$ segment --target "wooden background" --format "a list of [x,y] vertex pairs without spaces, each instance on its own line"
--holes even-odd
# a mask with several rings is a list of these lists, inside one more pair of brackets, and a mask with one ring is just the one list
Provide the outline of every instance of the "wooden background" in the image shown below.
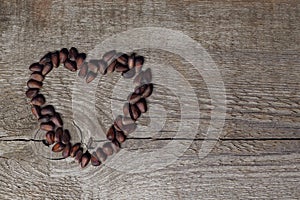
[[[300,5],[299,1],[260,0],[212,1],[109,1],[83,0],[79,1],[21,0],[0,0],[0,92],[0,155],[0,199],[7,199],[249,199],[300,199],[300,70]],[[163,27],[181,31],[201,44],[208,52],[220,70],[225,85],[227,98],[227,111],[224,129],[218,141],[207,157],[199,160],[198,155],[210,118],[210,98],[201,75],[193,72],[188,65],[182,65],[180,57],[156,50],[145,50],[140,52],[149,60],[157,61],[174,67],[187,79],[196,92],[200,104],[201,120],[199,131],[188,150],[173,163],[165,168],[145,173],[126,173],[103,166],[97,170],[92,167],[82,170],[75,162],[48,160],[50,150],[41,143],[35,135],[38,125],[31,115],[30,108],[24,94],[29,73],[28,66],[39,59],[46,52],[61,48],[74,46],[84,53],[90,51],[99,43],[111,35],[130,29],[145,26]],[[76,75],[60,67],[46,79],[44,93],[49,100],[62,113],[65,120],[72,123],[72,96],[70,88],[74,83]],[[150,100],[150,107],[163,106],[167,114],[165,126],[158,134],[150,137],[168,138],[173,136],[180,117],[179,109],[180,105],[169,89],[175,86],[170,84],[169,88],[157,88]],[[111,76],[100,80],[103,88],[97,87],[96,99],[99,122],[105,129],[111,121],[110,94],[118,76]],[[132,151],[141,150],[150,151],[168,143],[168,140],[154,140],[146,139],[129,139],[123,148]],[[141,120],[144,124],[149,123],[149,116],[145,115]]]

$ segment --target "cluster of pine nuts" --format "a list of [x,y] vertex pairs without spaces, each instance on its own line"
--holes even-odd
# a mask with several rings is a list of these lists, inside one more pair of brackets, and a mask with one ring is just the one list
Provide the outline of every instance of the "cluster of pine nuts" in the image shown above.
[[[30,65],[29,69],[31,73],[27,86],[26,97],[30,99],[31,109],[32,113],[37,119],[40,124],[40,129],[46,132],[43,142],[48,146],[52,145],[52,152],[62,152],[62,158],[73,157],[80,163],[82,168],[87,166],[90,161],[93,166],[98,166],[105,161],[107,157],[119,151],[122,143],[126,140],[126,137],[136,129],[136,121],[141,115],[147,111],[147,105],[146,98],[152,94],[153,89],[151,69],[142,71],[142,67],[144,62],[144,58],[133,53],[129,55],[123,53],[119,53],[114,50],[108,52],[103,55],[102,59],[93,59],[86,62],[86,53],[79,53],[75,46],[69,49],[63,48],[59,51],[50,52],[45,55],[37,62]],[[133,81],[136,87],[133,93],[128,96],[128,102],[124,104],[123,109],[124,115],[117,116],[113,123],[107,131],[106,134],[108,141],[102,147],[98,147],[95,152],[91,153],[83,148],[83,144],[79,142],[74,144],[71,143],[71,135],[68,129],[63,129],[63,121],[60,114],[55,109],[52,105],[46,105],[46,100],[44,96],[40,91],[43,85],[43,81],[47,74],[54,68],[62,66],[73,72],[79,71],[77,75],[85,80],[87,84],[95,79],[98,73],[104,75],[107,73],[120,72],[124,78],[131,78],[135,77]]]

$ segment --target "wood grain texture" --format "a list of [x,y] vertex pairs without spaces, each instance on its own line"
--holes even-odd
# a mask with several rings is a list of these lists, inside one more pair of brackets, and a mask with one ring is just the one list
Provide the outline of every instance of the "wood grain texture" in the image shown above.
[[[44,1],[0,0],[0,92],[0,188],[0,199],[7,199],[256,199],[299,199],[300,173],[300,27],[300,1],[269,0],[263,1],[252,0],[222,1],[98,1],[94,0],[76,1]],[[128,161],[121,157],[116,159],[123,162],[118,171],[105,165],[98,169],[92,167],[82,170],[72,159],[62,160],[48,160],[56,156],[38,140],[43,136],[39,131],[36,136],[37,124],[31,115],[30,108],[24,94],[26,90],[26,82],[29,76],[28,66],[49,51],[74,46],[83,52],[89,52],[99,43],[110,36],[129,29],[147,26],[162,27],[181,31],[199,43],[205,48],[219,68],[226,90],[226,117],[223,131],[219,139],[211,141],[214,146],[205,158],[198,158],[210,121],[210,116],[212,109],[211,99],[203,77],[192,66],[177,55],[153,49],[144,49],[136,51],[145,56],[147,63],[160,63],[174,68],[188,81],[198,98],[200,117],[200,127],[194,137],[177,139],[180,143],[191,142],[189,148],[172,163],[166,167],[145,173],[126,173],[121,171]],[[171,75],[165,80],[173,84],[167,87],[157,86],[153,95],[149,100],[150,109],[161,108],[165,111],[165,122],[159,132],[150,132],[143,129],[125,142],[123,151],[130,153],[154,151],[167,145],[177,133],[180,116],[180,101],[172,91],[176,88],[176,83]],[[80,136],[73,124],[72,96],[77,90],[76,74],[68,72],[65,68],[59,68],[49,74],[45,81],[44,93],[49,103],[53,104],[61,113],[75,140],[79,140]],[[98,122],[104,130],[112,123],[111,100],[122,106],[124,99],[113,97],[111,91],[119,79],[118,75],[102,77],[96,87],[96,108]],[[152,116],[148,112],[139,123],[145,126],[151,122],[151,116],[158,122],[161,116]],[[135,158],[141,165],[148,160],[144,158]],[[102,138],[95,137],[95,143]]]

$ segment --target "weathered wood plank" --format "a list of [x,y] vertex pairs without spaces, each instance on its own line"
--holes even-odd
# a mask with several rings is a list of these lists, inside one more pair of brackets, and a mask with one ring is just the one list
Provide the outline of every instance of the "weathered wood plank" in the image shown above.
[[[243,199],[299,199],[300,165],[299,155],[300,71],[299,49],[300,45],[300,5],[298,1],[269,0],[265,1],[236,1],[232,2],[214,1],[117,1],[43,1],[1,0],[0,5],[0,92],[0,177],[0,199],[79,199]],[[72,160],[60,161],[46,159],[55,156],[38,141],[40,134],[35,138],[37,125],[30,113],[30,107],[24,96],[28,75],[28,66],[49,51],[66,47],[77,46],[80,51],[89,52],[102,41],[112,35],[129,29],[144,26],[159,26],[181,31],[200,43],[208,52],[220,70],[226,90],[226,99],[227,109],[225,125],[219,139],[211,141],[214,146],[207,157],[198,158],[209,125],[212,108],[210,95],[203,77],[192,66],[177,55],[153,49],[139,50],[146,58],[148,63],[160,63],[174,68],[188,81],[198,98],[200,117],[200,124],[198,132],[188,138],[178,138],[179,143],[191,142],[191,146],[173,163],[161,169],[145,173],[126,173],[106,167],[96,170],[92,167],[82,170]],[[133,136],[141,139],[129,139],[123,147],[128,153],[155,150],[168,144],[177,132],[181,114],[179,101],[171,89],[176,89],[177,84],[170,75],[165,81],[175,83],[165,88],[158,85],[153,95],[149,100],[151,109],[165,109],[166,117],[147,113],[141,120],[140,125],[146,125],[153,121],[166,121],[157,133],[142,129]],[[62,114],[73,134],[80,140],[73,125],[72,94],[72,86],[76,94],[75,75],[60,67],[46,78],[44,93],[49,100]],[[114,98],[111,91],[118,80],[118,75],[101,78],[96,89],[96,108],[98,121],[105,130],[111,122],[112,117],[111,104],[112,99],[117,105],[122,105],[124,99]],[[141,157],[134,160],[146,164],[147,158]],[[117,162],[129,163],[121,157]],[[187,99],[193,94],[187,94]]]

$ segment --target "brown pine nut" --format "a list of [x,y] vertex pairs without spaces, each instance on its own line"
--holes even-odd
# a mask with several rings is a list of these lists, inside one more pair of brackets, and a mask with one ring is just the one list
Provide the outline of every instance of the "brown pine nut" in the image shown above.
[[128,65],[129,69],[132,69],[135,65],[135,53],[133,53],[129,56],[128,61]]
[[107,139],[112,141],[115,137],[115,129],[113,125],[108,129],[108,130],[106,134],[107,135]]
[[56,129],[54,139],[55,142],[61,142],[61,140],[63,133],[63,129],[60,127]]
[[145,98],[143,98],[139,100],[136,104],[136,105],[140,111],[141,113],[145,113],[147,110],[147,104]]
[[142,97],[145,98],[149,97],[152,93],[153,91],[153,84],[151,83],[149,84],[147,84],[147,85],[144,92],[142,93]]
[[73,145],[71,149],[70,154],[71,157],[75,157],[77,152],[81,147],[81,143],[77,143]]
[[124,73],[128,71],[129,69],[127,65],[124,65],[118,62],[117,62],[115,67],[115,71],[117,72],[121,72]]
[[26,91],[25,95],[26,93],[26,97],[31,99],[38,94],[39,90],[40,89],[34,88],[30,88]]
[[46,131],[53,131],[55,127],[54,122],[53,124],[50,120],[50,122],[42,122],[40,125],[40,129]]
[[55,133],[52,131],[48,131],[45,136],[47,143],[50,145],[54,143],[54,137]]
[[116,55],[116,51],[114,50],[112,50],[108,52],[103,55],[102,59],[107,63]]
[[82,65],[84,62],[86,58],[86,54],[84,53],[79,53],[76,59],[77,68],[80,69],[81,69]]
[[38,63],[34,63],[30,65],[29,70],[33,72],[42,72],[43,68],[43,65],[42,65]]
[[77,159],[78,163],[80,163],[82,159],[83,153],[83,149],[81,148],[80,147],[76,153],[75,158],[76,161]]
[[141,70],[144,63],[144,57],[140,56],[137,56],[135,59],[135,67],[136,73],[139,73]]
[[47,105],[41,108],[41,114],[44,115],[48,115],[53,116],[55,114],[55,110],[53,106],[51,105]]
[[137,71],[133,68],[134,69],[131,69],[127,71],[122,73],[122,75],[125,79],[129,79],[135,76],[136,72]]
[[71,47],[69,51],[69,59],[73,61],[75,61],[78,55],[78,51],[77,48],[73,47]]
[[90,161],[91,157],[90,153],[87,151],[82,155],[81,162],[81,167],[83,168],[87,166]]
[[75,61],[68,59],[67,59],[64,64],[64,67],[73,72],[77,70],[77,65]]
[[37,119],[40,118],[41,114],[40,113],[40,107],[36,105],[33,105],[31,108],[31,110],[33,114]]
[[28,88],[34,88],[38,89],[42,88],[43,84],[42,82],[37,81],[33,79],[30,79],[27,83]]
[[53,65],[53,67],[57,68],[59,65],[59,51],[56,51],[52,53],[51,56],[51,61]]
[[65,146],[63,143],[59,142],[57,143],[52,147],[52,151],[55,152],[59,152],[64,151],[62,150],[66,147]]
[[91,159],[90,160],[92,165],[94,166],[98,166],[102,163],[98,160],[96,153],[94,151],[91,156]]
[[71,138],[69,130],[65,129],[61,138],[62,143],[67,144],[69,143]]
[[62,127],[63,126],[63,122],[59,113],[56,112],[51,118],[51,121],[58,127]]
[[105,163],[105,161],[107,157],[108,156],[104,153],[102,148],[100,147],[98,147],[96,151],[97,158],[103,163],[104,161]]
[[53,64],[50,62],[49,62],[45,63],[45,64],[42,71],[42,75],[45,76],[53,69]]
[[108,156],[112,155],[113,153],[113,149],[111,145],[111,142],[108,142],[104,144],[102,148],[103,152]]
[[107,72],[107,63],[103,60],[99,60],[98,64],[99,66],[99,72],[103,75],[105,75]]
[[130,104],[134,104],[140,100],[141,99],[141,95],[134,93],[133,93],[129,95],[127,99]]
[[35,81],[42,82],[44,80],[44,76],[40,73],[42,72],[34,72],[30,75],[30,79],[37,80]]
[[107,73],[112,73],[115,69],[115,67],[117,62],[115,59],[113,62],[108,65],[107,69]]
[[41,106],[45,104],[46,101],[44,96],[42,94],[38,94],[32,98],[31,103],[33,105]]
[[71,144],[72,143],[68,143],[68,145],[67,143],[62,152],[62,156],[65,158],[69,157],[70,156]]
[[141,113],[137,106],[134,104],[130,104],[130,108],[129,111],[131,119],[135,121],[140,117]]
[[66,48],[62,48],[59,53],[59,57],[60,63],[65,63],[66,59],[67,60],[69,53],[68,49]]
[[90,83],[92,81],[97,77],[97,73],[95,73],[91,71],[89,72],[88,73],[86,77],[86,83]]
[[126,138],[126,137],[123,131],[117,131],[116,134],[116,139],[120,144],[124,142]]
[[78,75],[80,78],[85,78],[88,72],[88,66],[86,62],[84,63],[83,63],[79,72]]

